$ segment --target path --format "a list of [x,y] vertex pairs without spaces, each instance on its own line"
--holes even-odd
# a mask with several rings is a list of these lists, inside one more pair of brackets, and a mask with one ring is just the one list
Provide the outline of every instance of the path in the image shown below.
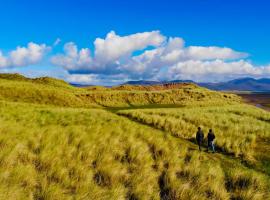
[[[262,164],[257,165],[246,162],[246,161],[239,158],[234,157],[233,155],[227,154],[225,152],[219,151],[213,154],[212,153],[208,153],[204,151],[200,152],[205,155],[210,159],[208,160],[214,160],[218,162],[222,162],[223,163],[224,171],[237,167],[253,170],[259,173],[262,173],[268,177],[270,184],[270,170],[264,170],[263,166],[264,167],[268,167],[270,166],[260,165]],[[140,124],[143,126],[147,126],[156,129],[165,133],[165,134],[169,134],[173,137],[180,143],[188,145],[190,150],[192,151],[192,150],[196,151],[198,150],[198,146],[193,142],[189,140],[183,138],[177,137],[163,130],[153,126],[143,123],[140,121],[133,119],[127,117],[122,115],[117,114],[117,111],[128,109],[132,109],[130,107],[128,108],[111,108],[107,109],[108,111],[113,113],[121,117],[123,117]],[[143,108],[140,106],[141,107],[136,107],[139,109]],[[166,108],[168,108],[167,105]]]

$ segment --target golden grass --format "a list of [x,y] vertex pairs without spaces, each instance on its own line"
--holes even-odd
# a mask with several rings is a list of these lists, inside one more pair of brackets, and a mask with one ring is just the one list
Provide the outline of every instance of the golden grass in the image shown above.
[[249,105],[239,104],[235,105],[212,107],[197,107],[195,106],[183,108],[149,109],[124,110],[117,113],[123,115],[124,115],[143,123],[151,125],[157,128],[171,132],[172,135],[188,139],[194,138],[198,127],[203,127],[206,137],[208,129],[213,129],[216,135],[216,143],[220,150],[230,153],[232,153],[237,156],[243,156],[247,158],[252,158],[256,144],[256,138],[270,138],[270,113]]
[[159,91],[157,88],[153,91],[143,90],[130,90],[126,87],[117,89],[118,88],[91,87],[89,88],[77,88],[70,85],[61,80],[46,78],[29,79],[20,75],[4,74],[0,74],[0,99],[11,101],[43,104],[70,107],[120,107],[163,104],[186,105],[216,105],[233,104],[237,103],[241,100],[238,96],[230,94],[225,94],[208,90],[192,84],[179,84],[177,88],[175,89],[164,90],[164,88]]
[[183,140],[177,139],[165,132],[141,125],[124,118],[100,109],[62,108],[21,103],[13,103],[0,101],[0,199],[100,199],[170,199],[174,200],[179,199],[265,199],[269,198],[269,190],[265,175],[244,167],[237,162],[230,159],[226,161],[215,155],[210,155],[196,150],[196,146]]
[[[0,74],[0,199],[11,200],[17,199],[22,200],[80,199],[151,200],[159,199],[164,200],[192,199],[196,200],[217,199],[269,199],[269,175],[256,167],[245,167],[239,160],[232,157],[220,154],[209,154],[197,151],[197,146],[187,140],[181,138],[192,139],[198,125],[202,125],[204,129],[213,128],[217,136],[217,143],[224,151],[248,158],[253,157],[254,149],[266,150],[269,148],[258,148],[257,137],[268,145],[269,137],[269,114],[253,107],[240,104],[240,98],[234,95],[211,91],[191,84],[175,85],[171,88],[160,86],[152,88],[139,87],[135,90],[131,87],[111,88],[96,87],[86,88],[76,88],[60,80],[48,78],[28,79],[20,75]],[[122,110],[117,113],[155,127],[146,126],[114,113],[120,108],[136,106],[149,107],[153,109]],[[110,107],[111,112],[99,108]],[[264,154],[260,154],[261,158],[269,158]],[[161,106],[167,109],[155,108]],[[176,108],[167,108],[171,106]]]

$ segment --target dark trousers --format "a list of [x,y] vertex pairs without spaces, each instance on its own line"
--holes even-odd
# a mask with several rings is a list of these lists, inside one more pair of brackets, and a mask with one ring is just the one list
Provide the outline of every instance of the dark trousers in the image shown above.
[[203,141],[197,141],[198,147],[199,145],[199,150],[201,150],[202,142]]

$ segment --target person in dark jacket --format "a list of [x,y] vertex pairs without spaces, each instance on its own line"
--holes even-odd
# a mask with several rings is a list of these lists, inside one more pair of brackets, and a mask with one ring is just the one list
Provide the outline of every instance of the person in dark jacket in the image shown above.
[[207,137],[208,141],[208,146],[207,150],[211,149],[214,154],[215,151],[214,141],[215,137],[214,132],[213,133],[212,129],[210,129]]
[[201,127],[198,127],[198,130],[196,134],[196,140],[199,147],[199,150],[201,150],[201,147],[203,143],[204,135],[203,131],[202,131]]

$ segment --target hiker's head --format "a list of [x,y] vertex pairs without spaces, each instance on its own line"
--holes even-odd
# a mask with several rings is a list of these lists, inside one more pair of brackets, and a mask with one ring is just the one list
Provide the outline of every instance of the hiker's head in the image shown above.
[[212,129],[209,129],[209,132],[212,132]]
[[201,127],[198,127],[198,130],[201,130]]

